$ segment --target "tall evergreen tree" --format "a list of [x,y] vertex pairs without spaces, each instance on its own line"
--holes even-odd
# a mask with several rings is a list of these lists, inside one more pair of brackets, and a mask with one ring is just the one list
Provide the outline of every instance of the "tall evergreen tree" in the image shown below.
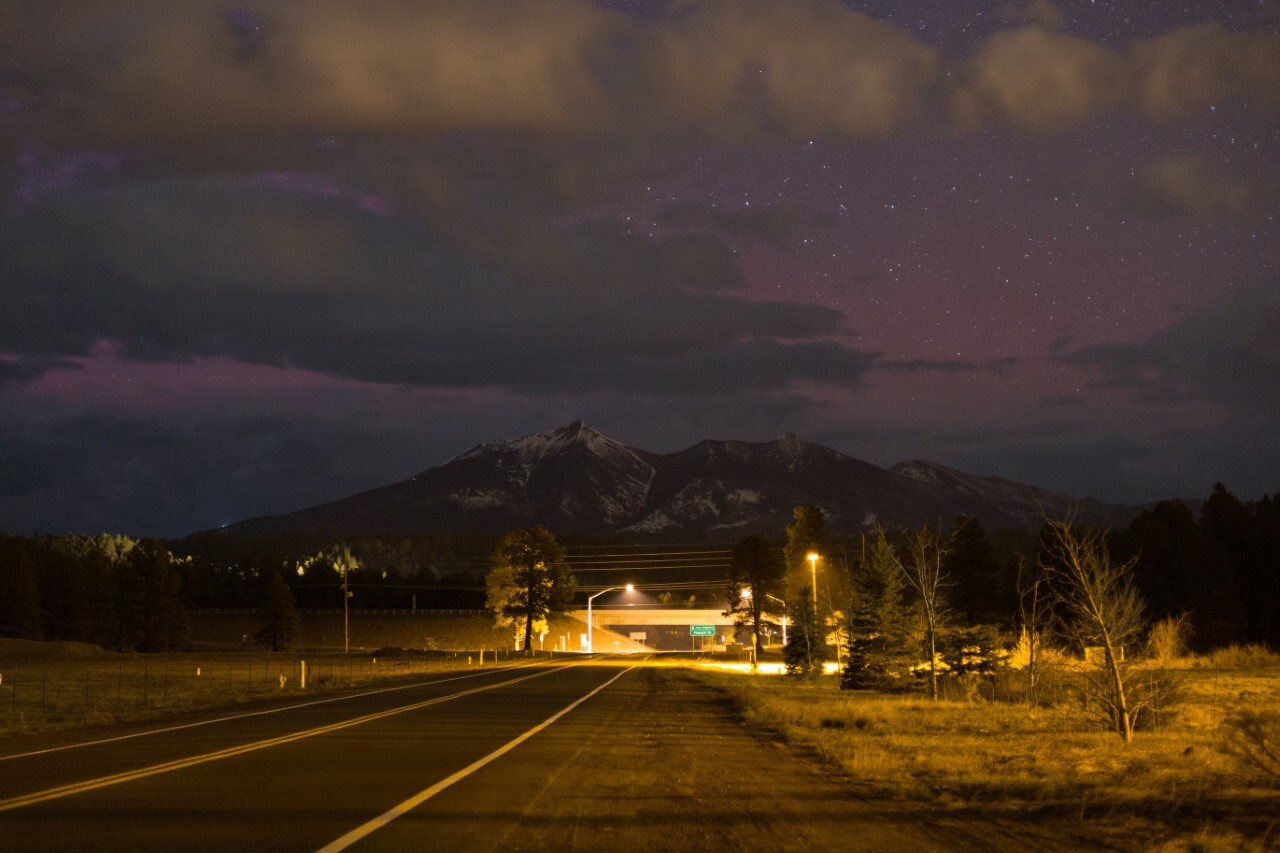
[[959,516],[956,520],[950,548],[944,560],[944,570],[952,584],[949,596],[953,608],[971,625],[983,623],[1002,623],[1012,618],[1016,606],[1011,590],[1007,588],[991,542],[984,527],[973,516]]
[[753,642],[757,661],[763,650],[762,628],[771,624],[766,615],[775,609],[770,597],[778,592],[783,569],[770,543],[763,536],[751,535],[744,538],[734,545],[731,553],[730,578],[727,601],[728,612],[737,616],[740,624],[750,624],[753,634]]
[[511,619],[521,620],[524,630],[524,648],[527,654],[533,654],[532,642],[535,623],[544,621],[549,615],[562,612],[572,599],[573,579],[564,560],[564,551],[546,527],[538,526],[509,532],[500,539],[491,556],[491,574],[510,572],[510,594],[497,604],[499,615]]
[[867,552],[866,564],[855,579],[855,597],[849,620],[848,656],[841,676],[841,687],[848,689],[886,688],[903,683],[913,659],[908,642],[909,614],[904,601],[904,575],[901,562],[883,529],[878,529]]
[[280,571],[270,571],[267,576],[264,591],[263,612],[264,624],[255,637],[258,642],[270,647],[273,652],[286,651],[293,648],[300,632],[300,619],[293,596]]
[[1280,494],[1264,496],[1253,505],[1253,517],[1257,550],[1256,561],[1250,568],[1245,579],[1251,592],[1252,605],[1254,609],[1252,620],[1256,625],[1256,639],[1280,650]]
[[129,591],[133,604],[133,613],[137,621],[135,628],[139,635],[139,650],[146,652],[170,651],[182,648],[187,643],[188,627],[186,613],[180,599],[181,578],[175,567],[172,555],[163,543],[154,539],[142,539],[132,550],[124,562],[131,569],[126,582],[137,584],[137,588]]
[[3,536],[0,540],[0,636],[34,640],[42,639],[40,600],[35,561],[24,541]]
[[787,643],[784,648],[784,661],[788,674],[815,677],[821,674],[824,662],[830,656],[825,641],[825,630],[813,606],[810,587],[806,585],[800,588],[794,596],[796,603],[791,606],[793,620]]
[[1201,609],[1205,602],[1199,595],[1202,571],[1200,564],[1203,543],[1200,529],[1190,508],[1180,500],[1161,502],[1143,512],[1132,521],[1124,538],[1125,547],[1119,549],[1123,558],[1135,558],[1134,579],[1147,603],[1153,618],[1159,619]]
[[814,573],[808,557],[811,552],[820,555],[816,588],[821,598],[824,565],[822,561],[831,550],[825,514],[821,508],[815,505],[804,504],[793,508],[793,521],[786,526],[787,541],[784,550],[784,557],[789,600],[798,597],[798,590],[803,586],[809,586],[811,601],[814,593]]

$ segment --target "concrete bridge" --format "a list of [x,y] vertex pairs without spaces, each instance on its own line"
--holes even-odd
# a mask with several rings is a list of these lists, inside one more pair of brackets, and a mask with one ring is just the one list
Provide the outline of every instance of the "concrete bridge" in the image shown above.
[[[659,608],[620,606],[593,607],[591,616],[595,652],[683,651],[723,649],[727,643],[735,643],[735,626],[732,618],[724,616],[721,609]],[[576,639],[578,648],[585,649],[587,609],[569,611],[566,615],[581,622],[583,626],[580,636]],[[691,636],[690,626],[711,626],[714,632],[712,636]]]

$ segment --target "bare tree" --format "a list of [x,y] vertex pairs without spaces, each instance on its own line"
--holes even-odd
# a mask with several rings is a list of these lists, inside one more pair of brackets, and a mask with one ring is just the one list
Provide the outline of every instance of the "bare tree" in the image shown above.
[[1039,687],[1045,676],[1044,645],[1052,621],[1052,594],[1047,585],[1047,573],[1040,564],[1032,566],[1020,558],[1018,563],[1017,586],[1020,625],[1019,656],[1025,658],[1025,691],[1028,705],[1034,707],[1039,701]]
[[907,563],[898,563],[908,583],[918,594],[922,606],[926,630],[926,645],[929,659],[930,695],[935,702],[938,698],[937,669],[937,634],[939,622],[946,606],[944,592],[946,585],[946,575],[943,569],[943,562],[949,548],[950,539],[944,539],[940,533],[926,526],[910,536],[907,542]]
[[1107,547],[1105,531],[1078,528],[1069,520],[1046,520],[1040,566],[1051,578],[1055,591],[1071,615],[1067,628],[1083,648],[1094,669],[1085,680],[1086,703],[1100,708],[1111,727],[1127,742],[1132,740],[1136,720],[1146,703],[1141,680],[1137,675],[1132,660],[1126,660],[1126,649],[1136,653],[1145,629],[1144,605],[1132,579],[1132,568],[1137,558],[1120,564],[1112,561]]

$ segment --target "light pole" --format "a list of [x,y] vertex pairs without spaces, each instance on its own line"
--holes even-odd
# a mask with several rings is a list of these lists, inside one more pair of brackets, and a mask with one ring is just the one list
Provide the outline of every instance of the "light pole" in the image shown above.
[[[786,609],[787,605],[785,601],[771,594],[765,593],[765,597],[769,598],[782,605],[783,609],[783,613],[781,619],[781,640],[784,647],[787,642],[787,620]],[[744,587],[740,594],[743,600],[750,600],[754,594],[751,587]]]
[[766,597],[774,600],[782,605],[784,609],[781,619],[782,641],[783,645],[785,646],[787,642],[787,620],[786,609],[787,605],[785,601],[775,596],[765,593]]
[[811,578],[813,603],[816,613],[818,604],[818,600],[816,580],[816,565],[820,555],[816,552],[810,552],[806,555],[811,567]]
[[592,609],[592,603],[595,598],[608,592],[624,589],[628,592],[632,592],[634,588],[633,584],[628,583],[623,587],[611,587],[600,591],[588,597],[587,604],[587,654],[593,654],[594,650],[593,638]]

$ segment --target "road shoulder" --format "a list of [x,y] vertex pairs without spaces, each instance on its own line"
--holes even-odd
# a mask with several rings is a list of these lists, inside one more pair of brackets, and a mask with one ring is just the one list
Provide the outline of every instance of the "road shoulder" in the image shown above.
[[740,850],[795,851],[1078,850],[1098,847],[1045,827],[1019,827],[939,812],[897,801],[873,801],[858,796],[855,781],[791,748],[751,732],[736,720],[730,701],[680,669],[652,667],[637,671],[632,689],[637,692],[626,714],[616,720],[626,731],[603,731],[527,805],[524,816],[501,843],[503,850]]

